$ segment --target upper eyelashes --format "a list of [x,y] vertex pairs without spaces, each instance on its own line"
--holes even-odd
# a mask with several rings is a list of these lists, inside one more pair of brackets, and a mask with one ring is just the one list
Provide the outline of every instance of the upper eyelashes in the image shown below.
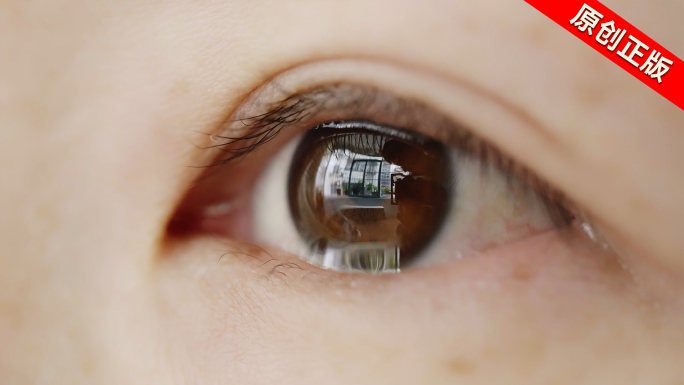
[[461,141],[470,135],[445,118],[434,114],[428,108],[417,102],[410,102],[389,96],[372,88],[342,84],[319,87],[306,92],[290,95],[271,105],[266,112],[230,120],[228,126],[222,134],[212,136],[223,143],[212,146],[222,149],[227,155],[220,160],[224,162],[241,157],[257,147],[270,141],[284,128],[294,126],[306,120],[309,125],[322,123],[326,121],[355,117],[362,120],[371,120],[382,123],[390,123],[394,125],[411,127],[426,126],[433,128],[430,136],[438,136],[442,139],[460,137]]

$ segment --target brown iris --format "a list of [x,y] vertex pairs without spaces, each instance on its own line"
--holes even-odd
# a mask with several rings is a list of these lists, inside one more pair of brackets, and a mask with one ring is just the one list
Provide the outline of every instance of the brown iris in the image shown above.
[[420,136],[366,122],[343,122],[325,124],[308,131],[296,150],[289,177],[289,194],[290,210],[299,233],[309,247],[310,262],[323,267],[350,271],[357,270],[373,272],[398,271],[400,267],[409,265],[439,231],[449,211],[454,180],[448,148],[439,142]]

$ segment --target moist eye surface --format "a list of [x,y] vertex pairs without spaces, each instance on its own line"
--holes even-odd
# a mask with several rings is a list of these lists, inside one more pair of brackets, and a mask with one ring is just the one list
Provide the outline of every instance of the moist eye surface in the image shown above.
[[366,122],[343,122],[320,125],[306,133],[297,148],[289,171],[288,191],[290,212],[298,232],[310,252],[308,262],[321,267],[339,270],[375,272],[396,272],[403,266],[409,266],[440,230],[448,214],[452,200],[454,175],[449,148],[441,143],[421,136]]

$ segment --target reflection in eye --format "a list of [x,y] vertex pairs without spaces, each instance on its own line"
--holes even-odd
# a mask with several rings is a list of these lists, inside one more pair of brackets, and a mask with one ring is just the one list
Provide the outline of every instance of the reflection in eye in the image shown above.
[[309,131],[299,145],[292,163],[289,180],[289,200],[291,213],[300,235],[308,247],[313,264],[337,270],[396,271],[402,265],[406,266],[430,241],[441,227],[448,212],[453,190],[453,178],[449,148],[436,141],[362,122],[326,124]]
[[262,175],[255,190],[254,233],[258,241],[271,244],[298,255],[305,261],[319,267],[346,272],[398,272],[404,268],[442,263],[531,236],[558,227],[568,225],[572,219],[567,210],[545,192],[514,176],[511,170],[512,162],[495,161],[485,152],[476,153],[402,130],[367,122],[348,121],[323,124],[307,131],[296,146],[291,145],[275,157]]

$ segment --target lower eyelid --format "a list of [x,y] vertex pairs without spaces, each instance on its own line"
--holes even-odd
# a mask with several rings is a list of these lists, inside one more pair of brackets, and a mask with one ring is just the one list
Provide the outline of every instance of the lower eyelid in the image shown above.
[[[531,285],[543,287],[545,295],[553,297],[551,290],[592,290],[592,286],[615,287],[615,290],[623,291],[629,288],[638,289],[630,273],[614,255],[596,247],[583,238],[571,243],[555,229],[502,247],[497,247],[480,252],[474,257],[446,263],[439,269],[417,268],[408,270],[400,274],[345,274],[307,264],[294,255],[284,252],[278,248],[263,248],[248,242],[213,238],[202,246],[203,252],[184,252],[189,255],[206,255],[213,269],[220,269],[238,265],[254,274],[256,278],[282,289],[323,290],[322,295],[335,294],[337,289],[339,295],[353,295],[371,291],[378,295],[385,291],[400,293],[420,283],[428,282],[427,288],[444,292],[455,290],[477,293],[492,292]],[[581,247],[573,246],[582,243]]]

